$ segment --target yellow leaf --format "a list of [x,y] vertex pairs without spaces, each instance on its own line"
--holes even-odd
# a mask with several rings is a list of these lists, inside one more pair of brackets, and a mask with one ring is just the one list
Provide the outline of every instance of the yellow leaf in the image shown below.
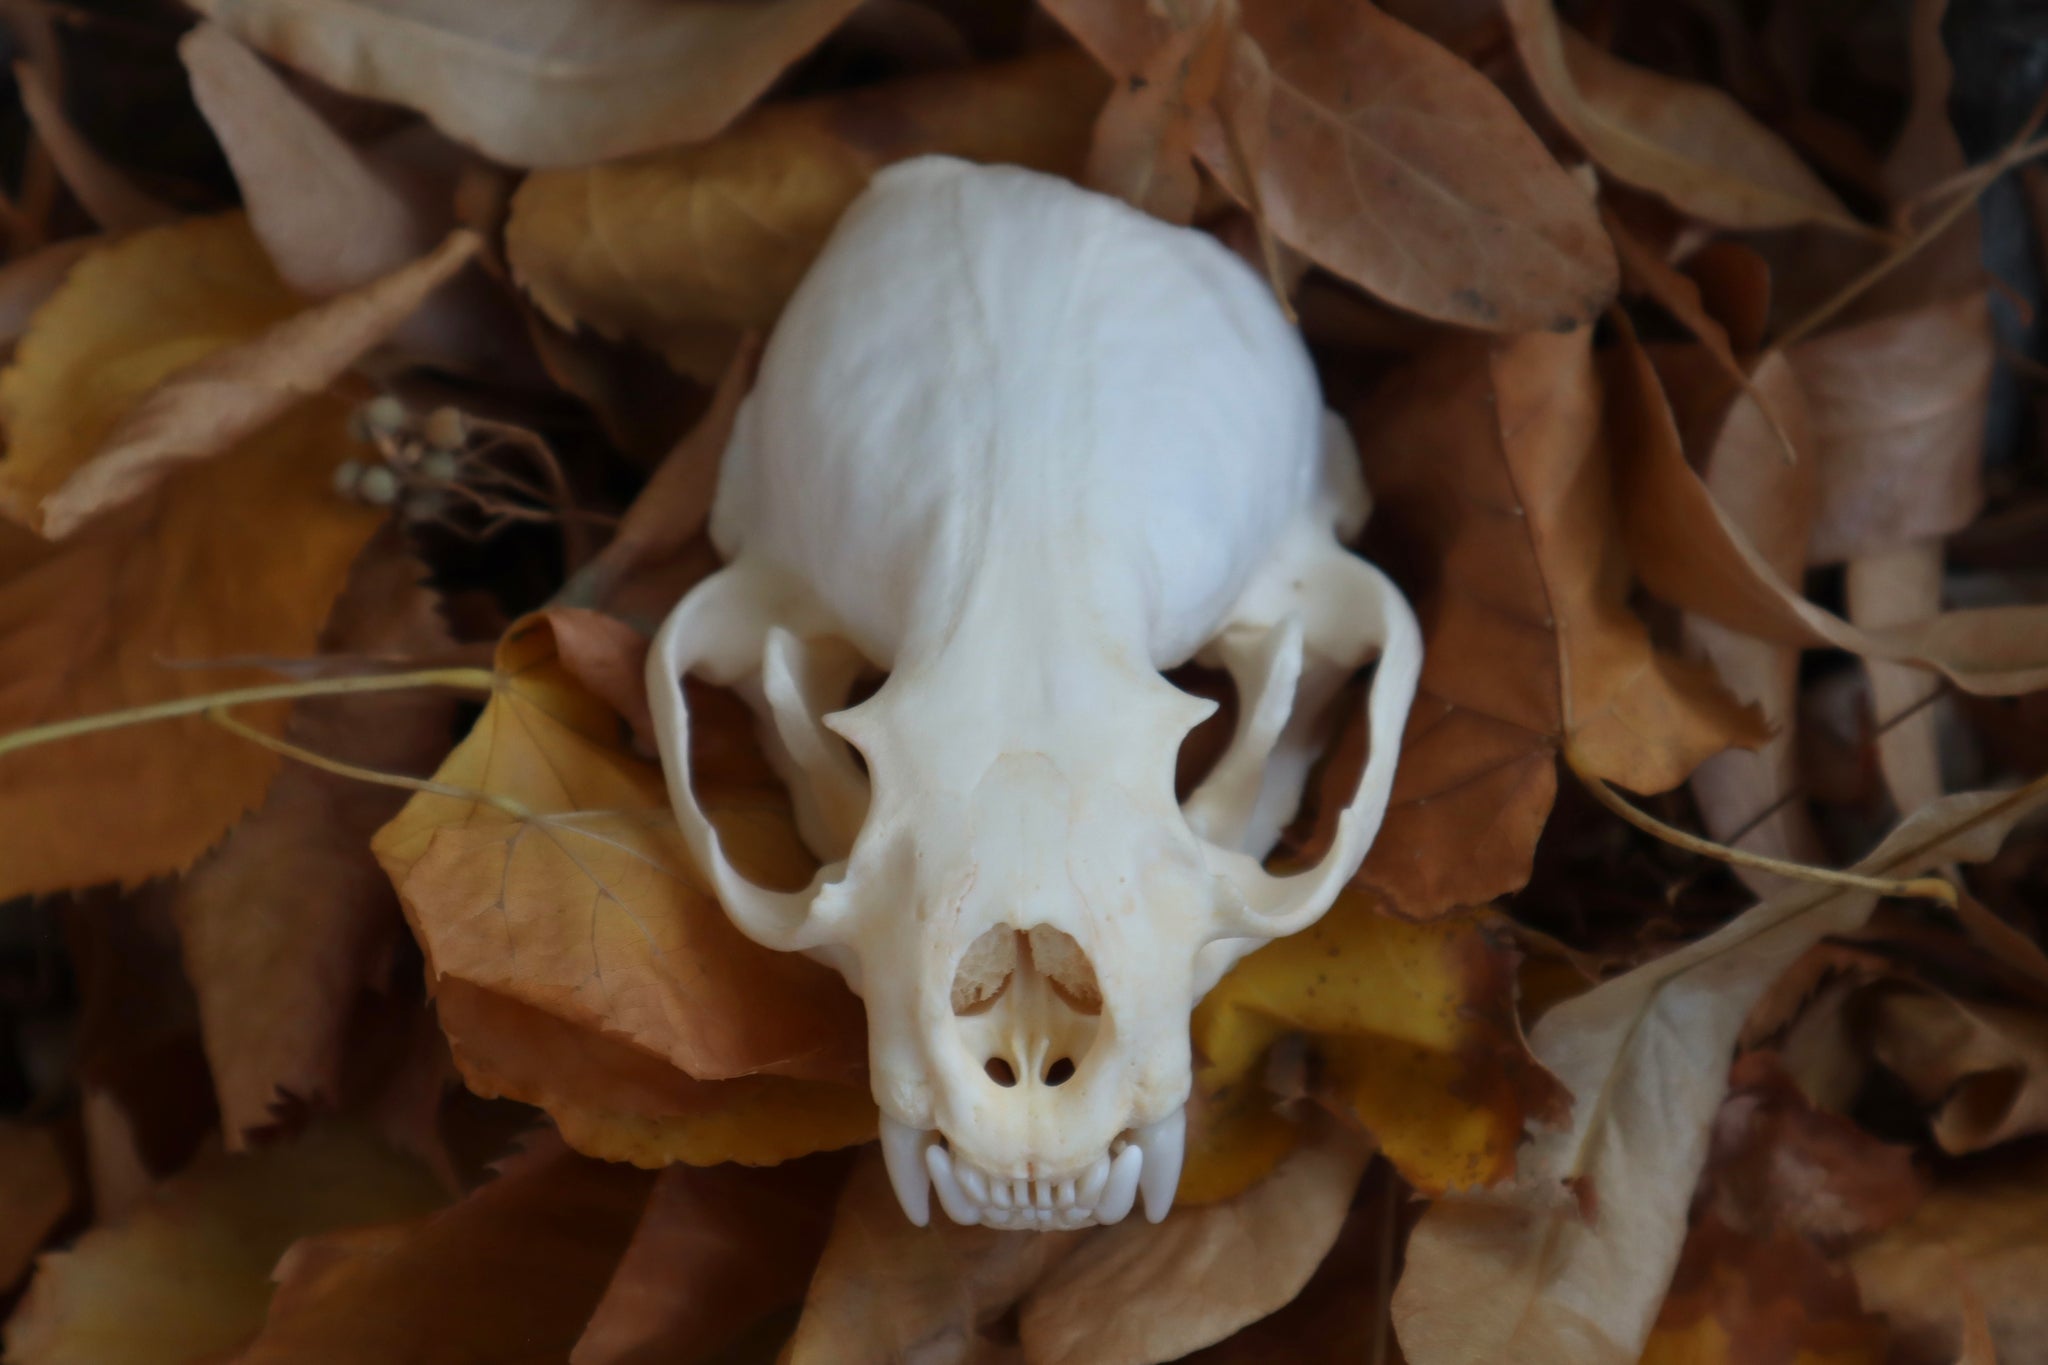
[[[1322,1063],[1319,1099],[1369,1130],[1406,1179],[1425,1193],[1492,1184],[1513,1172],[1516,1146],[1528,1117],[1551,1114],[1562,1101],[1554,1081],[1529,1058],[1514,1020],[1513,955],[1482,915],[1467,913],[1416,924],[1380,914],[1372,898],[1354,889],[1315,927],[1257,951],[1221,982],[1200,1005],[1193,1020],[1198,1092],[1211,1097],[1251,1083],[1272,1044],[1287,1034],[1308,1034]],[[1239,1143],[1193,1144],[1182,1190],[1198,1195],[1232,1192],[1263,1172],[1256,1162],[1244,1162],[1247,1149],[1280,1155],[1268,1129],[1241,1120]]]
[[936,152],[1052,170],[1078,170],[1107,82],[1084,57],[1060,52],[1013,64],[928,76],[797,103],[764,107],[712,141],[572,170],[544,171],[528,177],[514,200],[506,247],[515,273],[545,314],[565,328],[585,326],[610,339],[632,339],[661,351],[675,368],[715,380],[740,331],[771,324],[846,206],[881,166],[919,153]]
[[254,335],[299,310],[304,302],[280,280],[243,213],[184,221],[135,234],[87,255],[33,319],[12,363],[0,378],[0,421],[9,443],[0,467],[0,512],[41,530],[41,503],[96,453],[104,439],[147,392],[179,370]]

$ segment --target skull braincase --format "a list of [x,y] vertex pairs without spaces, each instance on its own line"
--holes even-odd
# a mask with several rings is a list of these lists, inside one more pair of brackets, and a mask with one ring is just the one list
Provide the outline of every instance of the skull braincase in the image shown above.
[[[1189,1091],[1188,1011],[1243,951],[1314,921],[1358,866],[1382,816],[1421,653],[1412,615],[1383,576],[1337,544],[1362,521],[1366,501],[1347,436],[1323,408],[1306,352],[1261,280],[1217,243],[1046,175],[927,157],[886,170],[849,210],[778,325],[725,457],[711,534],[728,564],[678,604],[649,659],[649,690],[677,817],[692,850],[739,928],[771,947],[811,952],[839,968],[867,1001],[874,1091],[905,1210],[923,1221],[929,1173],[950,1216],[1003,1227],[1073,1226],[1121,1217],[1141,1186],[1149,1215],[1163,1216],[1179,1162],[1178,1115]],[[803,892],[769,892],[733,869],[689,784],[684,673],[736,688],[753,704],[807,840],[826,865]],[[1367,767],[1321,862],[1286,878],[1259,864],[1296,806],[1332,698],[1376,654]],[[1240,698],[1237,726],[1225,754],[1185,803],[1173,791],[1180,742],[1212,709],[1160,675],[1193,657],[1229,670]],[[888,674],[868,701],[843,709],[863,668]]]

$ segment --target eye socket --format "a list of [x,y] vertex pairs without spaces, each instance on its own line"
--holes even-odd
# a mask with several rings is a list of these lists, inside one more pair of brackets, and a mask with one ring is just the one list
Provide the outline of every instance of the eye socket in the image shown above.
[[989,1058],[985,1066],[985,1070],[990,1079],[1000,1086],[1011,1087],[1016,1084],[1016,1074],[1010,1063],[1002,1057]]
[[1075,1063],[1069,1058],[1062,1057],[1051,1064],[1045,1075],[1045,1085],[1055,1087],[1061,1085],[1071,1078],[1075,1072]]

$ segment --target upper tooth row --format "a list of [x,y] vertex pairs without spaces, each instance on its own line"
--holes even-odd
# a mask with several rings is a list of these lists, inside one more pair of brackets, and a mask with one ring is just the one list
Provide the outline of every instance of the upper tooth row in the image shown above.
[[918,1226],[928,1225],[930,1196],[935,1188],[948,1216],[956,1223],[997,1227],[1042,1229],[1116,1223],[1126,1216],[1142,1192],[1148,1220],[1159,1222],[1170,1208],[1180,1173],[1185,1140],[1185,1110],[1134,1131],[1127,1145],[1120,1140],[1078,1177],[1060,1180],[993,1177],[967,1162],[957,1161],[933,1132],[916,1130],[884,1114],[881,1123],[881,1142],[887,1173],[907,1216]]

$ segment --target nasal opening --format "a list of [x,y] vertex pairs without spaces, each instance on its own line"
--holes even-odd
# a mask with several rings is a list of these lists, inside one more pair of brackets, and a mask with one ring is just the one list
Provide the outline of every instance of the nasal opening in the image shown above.
[[1099,1028],[1103,1004],[1098,978],[1084,948],[1066,932],[1042,923],[1025,930],[1003,923],[983,933],[963,954],[952,988],[952,1008],[969,1046],[982,1058],[983,1072],[995,1088],[1057,1088],[1072,1080],[1085,1061]]

